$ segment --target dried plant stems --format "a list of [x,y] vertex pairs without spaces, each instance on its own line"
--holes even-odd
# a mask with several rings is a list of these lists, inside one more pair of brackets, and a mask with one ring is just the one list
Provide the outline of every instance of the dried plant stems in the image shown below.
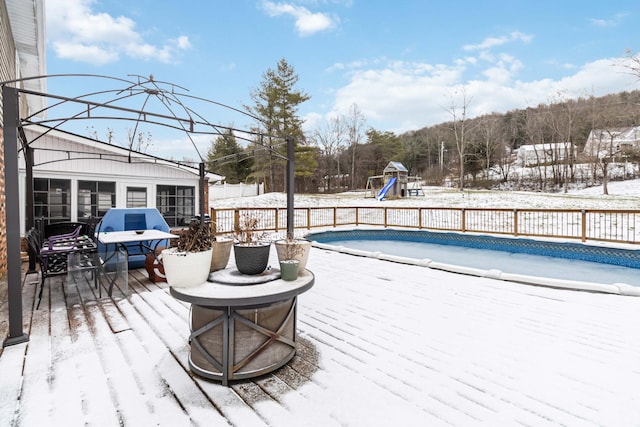
[[212,242],[216,240],[213,234],[211,223],[203,222],[194,219],[189,225],[188,229],[182,232],[177,242],[177,250],[183,252],[200,252],[209,250],[212,246]]

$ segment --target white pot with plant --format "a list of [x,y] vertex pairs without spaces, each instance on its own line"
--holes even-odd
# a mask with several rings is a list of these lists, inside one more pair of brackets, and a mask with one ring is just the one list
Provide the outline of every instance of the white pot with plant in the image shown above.
[[161,253],[166,279],[168,284],[173,287],[191,287],[199,285],[203,283],[207,280],[210,270],[212,255],[212,241],[215,240],[210,223],[192,220],[187,230],[182,231],[177,241],[176,246],[163,250]]
[[298,267],[298,273],[300,274],[305,270],[308,260],[311,246],[311,242],[307,240],[286,237],[288,238],[276,241],[275,245],[279,261],[281,265],[281,271],[283,262],[297,261]]

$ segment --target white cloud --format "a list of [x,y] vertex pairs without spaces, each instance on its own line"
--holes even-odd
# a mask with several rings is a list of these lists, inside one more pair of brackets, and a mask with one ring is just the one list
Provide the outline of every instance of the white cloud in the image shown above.
[[237,68],[237,64],[234,62],[226,62],[228,63],[224,63],[219,66],[218,69],[224,72],[227,72],[235,70]]
[[524,67],[521,62],[512,56],[507,54],[500,54],[495,57],[493,62],[495,65],[489,67],[481,73],[486,77],[488,81],[496,82],[502,84],[508,84],[516,73]]
[[447,64],[431,64],[423,62],[403,62],[382,58],[354,61],[348,64],[336,64],[329,71],[342,72],[349,83],[334,90],[335,97],[333,105],[325,114],[325,118],[333,114],[345,114],[351,105],[357,104],[369,123],[377,129],[399,133],[451,120],[448,110],[451,105],[453,94],[463,85],[472,101],[469,106],[470,117],[497,112],[503,112],[547,102],[557,93],[564,93],[572,97],[593,95],[597,96],[633,89],[637,78],[626,73],[620,66],[623,58],[604,59],[580,65],[555,64],[552,68],[555,72],[562,71],[565,75],[559,78],[541,78],[529,81],[519,80],[519,73],[530,66],[517,57],[507,53],[497,51],[496,47],[512,42],[529,42],[533,36],[518,32],[513,32],[503,37],[486,38],[480,45],[466,45],[464,51],[478,51],[477,55],[460,57]]
[[595,26],[604,28],[611,27],[616,27],[620,25],[622,21],[628,14],[624,13],[619,13],[608,19],[599,18],[595,18],[589,19],[590,23]]
[[[368,120],[401,123],[405,126],[416,126],[419,122],[423,125],[429,121],[429,117],[434,117],[439,121],[446,121],[446,113],[442,107],[447,102],[445,97],[447,88],[452,87],[460,81],[462,68],[450,67],[420,63],[414,63],[394,62],[389,68],[359,70],[352,73],[348,84],[337,91],[334,111],[341,114],[346,114],[350,106],[355,102]],[[401,129],[388,129],[395,132]]]
[[316,33],[334,28],[339,20],[323,13],[314,13],[304,7],[294,5],[287,3],[276,3],[269,1],[263,1],[262,5],[267,14],[271,16],[289,15],[295,18],[295,26],[298,33],[302,36],[308,36]]
[[326,72],[331,72],[343,70],[347,67],[346,66],[344,63],[336,63],[327,68]]
[[467,95],[472,98],[469,108],[470,117],[495,112],[503,112],[547,102],[557,93],[564,93],[572,97],[599,95],[633,89],[636,77],[628,74],[619,66],[622,58],[603,59],[585,64],[564,77],[556,80],[547,78],[530,81],[517,80],[517,72],[524,66],[520,60],[508,55],[500,54],[496,62],[480,70],[473,70],[473,75],[479,77],[472,80],[465,77],[472,71],[467,68],[474,65],[468,61],[455,61],[452,66],[404,62],[390,62],[379,67],[370,66],[348,72],[349,83],[337,90],[334,105],[330,114],[345,114],[353,103],[357,104],[369,122],[374,122],[377,129],[399,133],[452,120],[447,110],[451,105],[453,93],[464,85]]
[[512,42],[519,41],[527,43],[532,40],[533,36],[517,31],[515,31],[505,36],[499,37],[489,37],[484,40],[480,43],[475,45],[471,44],[463,46],[463,49],[467,51],[482,50],[486,50]]
[[117,61],[119,56],[117,51],[108,51],[97,46],[88,46],[76,43],[70,43],[62,41],[53,41],[53,48],[61,58],[75,61],[88,62],[98,66]]
[[176,45],[179,49],[185,50],[190,48],[191,44],[188,37],[186,36],[181,36],[174,40],[174,41]]
[[106,13],[98,13],[93,10],[95,0],[48,0],[46,4],[47,28],[48,39],[56,55],[62,58],[99,65],[117,61],[123,55],[133,58],[147,60],[157,60],[161,62],[175,62],[178,53],[189,48],[190,44],[188,37],[183,35],[159,45],[146,42],[136,28],[136,22],[125,16],[114,17]]
[[303,128],[306,132],[310,132],[314,129],[318,128],[322,122],[323,118],[321,114],[314,112],[306,114],[303,118]]

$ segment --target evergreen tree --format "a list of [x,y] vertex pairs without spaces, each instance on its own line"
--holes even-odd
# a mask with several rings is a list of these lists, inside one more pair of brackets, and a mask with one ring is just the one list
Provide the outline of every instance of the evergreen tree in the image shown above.
[[244,182],[251,172],[253,164],[253,159],[247,158],[241,146],[237,143],[236,139],[231,130],[227,130],[224,135],[220,135],[212,144],[207,155],[207,169],[213,171],[218,174],[224,175],[227,183],[234,184]]
[[[286,149],[285,138],[293,137],[297,144],[304,143],[304,135],[302,129],[302,120],[296,115],[300,104],[310,99],[309,95],[296,88],[299,78],[294,69],[283,57],[278,63],[275,70],[269,69],[262,75],[263,79],[259,87],[251,92],[251,98],[254,102],[253,106],[245,106],[246,110],[259,119],[256,130],[267,135],[255,142],[286,156]],[[277,187],[284,189],[284,162],[277,158],[272,151],[269,151],[268,161],[257,160],[255,175],[268,177],[269,182],[266,187],[272,191]]]

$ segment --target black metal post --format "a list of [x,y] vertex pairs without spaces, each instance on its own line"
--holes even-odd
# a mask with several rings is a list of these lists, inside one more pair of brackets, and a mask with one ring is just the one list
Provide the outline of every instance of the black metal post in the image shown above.
[[18,144],[17,133],[19,118],[19,97],[17,89],[5,85],[2,87],[3,105],[5,177],[6,209],[7,261],[9,331],[8,337],[3,343],[3,347],[26,342],[30,339],[23,331],[22,295],[21,282],[20,237],[19,185],[18,154],[17,148]]
[[203,224],[205,220],[205,199],[204,201],[205,193],[205,165],[202,161],[199,165],[199,202],[200,220]]
[[287,191],[287,239],[294,239],[294,140],[291,136],[286,138],[287,144],[287,173],[286,177]]
[[[33,165],[34,163],[33,150],[25,141],[22,145],[24,154],[26,175],[26,186],[25,184],[26,192],[26,229],[28,230],[35,226],[35,219],[33,189],[34,189],[33,180]],[[29,258],[28,269],[28,274],[36,273],[36,253],[35,255],[29,246],[28,251]]]

